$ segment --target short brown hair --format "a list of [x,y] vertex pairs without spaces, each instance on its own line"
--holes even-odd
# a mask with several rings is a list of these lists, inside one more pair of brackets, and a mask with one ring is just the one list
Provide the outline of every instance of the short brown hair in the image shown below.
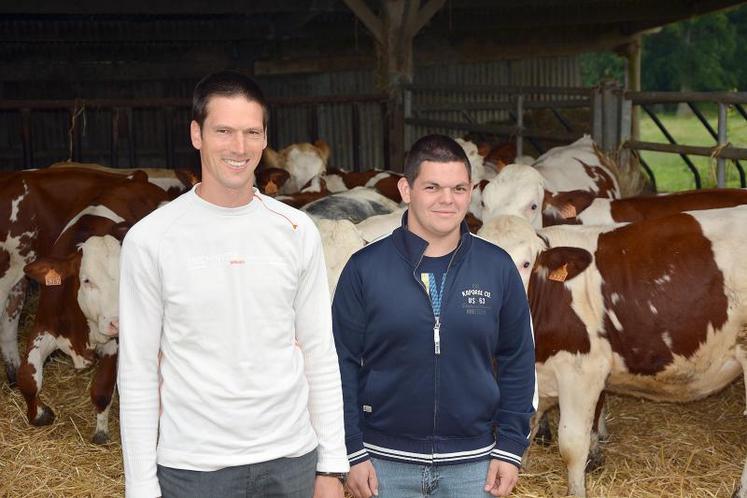
[[192,118],[201,128],[207,115],[207,105],[211,96],[223,96],[230,97],[240,95],[244,97],[249,101],[258,103],[263,108],[263,125],[266,129],[269,116],[268,105],[263,93],[258,84],[251,78],[238,72],[225,70],[208,74],[198,82],[193,92],[192,113]]
[[421,164],[425,161],[444,163],[449,162],[463,162],[467,171],[468,177],[471,182],[471,169],[469,161],[463,148],[452,138],[444,135],[436,134],[431,134],[423,137],[416,141],[412,146],[406,157],[404,168],[404,175],[407,179],[408,183],[412,186],[419,173]]

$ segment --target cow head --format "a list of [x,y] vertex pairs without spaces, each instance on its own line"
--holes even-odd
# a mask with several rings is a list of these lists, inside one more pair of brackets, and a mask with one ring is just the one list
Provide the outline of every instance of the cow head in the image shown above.
[[519,272],[526,292],[533,266],[538,255],[545,247],[545,242],[538,237],[533,227],[523,218],[516,216],[497,216],[485,222],[479,231],[478,235],[500,246],[510,255]]
[[544,186],[544,180],[541,174],[531,166],[511,164],[505,167],[498,175],[489,182],[482,192],[482,218],[484,222],[499,215],[510,215],[522,217],[527,220],[536,228],[542,228],[542,216],[543,200],[545,195]]
[[106,339],[118,336],[118,303],[120,242],[110,235],[91,237],[79,246],[81,257],[79,276],[80,287],[78,293],[78,304],[86,317],[93,336],[97,339]]
[[537,234],[531,225],[524,219],[514,216],[500,216],[487,221],[477,234],[503,248],[511,257],[519,272],[527,292],[531,282],[538,278],[559,282],[565,282],[571,280],[588,267],[592,260],[592,256],[587,250],[571,247],[563,247],[549,248],[546,240]]

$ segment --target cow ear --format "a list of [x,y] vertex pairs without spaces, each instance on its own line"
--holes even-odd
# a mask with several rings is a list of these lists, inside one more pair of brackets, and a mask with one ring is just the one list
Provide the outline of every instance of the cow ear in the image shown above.
[[544,251],[538,258],[536,268],[547,268],[547,279],[560,282],[564,282],[573,279],[587,268],[592,262],[592,255],[587,251],[583,249],[571,247],[556,247]]
[[322,161],[326,164],[329,159],[331,151],[329,145],[322,139],[317,139],[313,144],[318,150]]
[[131,174],[129,178],[133,181],[141,183],[147,183],[148,181],[148,176],[146,172],[141,170],[136,170]]
[[123,241],[126,234],[132,226],[126,222],[119,222],[111,227],[109,234],[116,238],[120,243]]
[[545,200],[545,204],[554,207],[559,213],[562,218],[567,219],[575,218],[580,213],[586,209],[593,201],[595,197],[592,192],[583,190],[572,190],[574,191],[561,192],[550,196],[546,191]]
[[80,263],[81,253],[76,251],[66,258],[62,259],[47,257],[40,258],[28,264],[24,267],[24,271],[27,276],[45,287],[60,286],[64,280],[73,275],[77,274]]

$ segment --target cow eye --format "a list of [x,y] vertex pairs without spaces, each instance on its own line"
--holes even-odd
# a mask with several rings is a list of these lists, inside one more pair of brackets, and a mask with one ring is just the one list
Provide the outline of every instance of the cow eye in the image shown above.
[[534,202],[531,206],[531,210],[533,210],[533,211],[537,209],[538,205],[535,203]]
[[527,260],[526,262],[524,262],[522,266],[526,269],[527,268],[529,268],[530,264]]

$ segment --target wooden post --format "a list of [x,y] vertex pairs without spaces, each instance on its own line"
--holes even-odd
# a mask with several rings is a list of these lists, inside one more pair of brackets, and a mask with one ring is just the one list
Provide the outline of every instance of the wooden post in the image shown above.
[[[640,36],[628,45],[627,55],[628,61],[628,80],[629,88],[626,90],[637,91],[641,91],[641,63],[642,55],[641,45],[642,45]],[[633,140],[640,140],[640,112],[637,106],[633,106],[631,113],[631,128],[630,135]]]
[[23,169],[33,169],[33,156],[32,133],[32,128],[31,109],[21,109],[21,137],[22,147]]
[[387,163],[394,171],[402,171],[405,147],[404,120],[405,115],[404,100],[404,86],[413,82],[413,39],[418,32],[444,4],[446,0],[428,0],[421,8],[419,0],[380,0],[380,16],[374,14],[363,0],[344,0],[346,4],[356,15],[371,33],[376,41],[377,65],[377,88],[388,95],[385,119],[388,138]]
[[[727,134],[727,118],[726,105],[723,103],[719,103],[718,126],[718,146],[725,146],[728,141]],[[726,166],[725,159],[719,155],[717,158],[717,187],[722,188],[726,187],[726,175],[725,168]]]

